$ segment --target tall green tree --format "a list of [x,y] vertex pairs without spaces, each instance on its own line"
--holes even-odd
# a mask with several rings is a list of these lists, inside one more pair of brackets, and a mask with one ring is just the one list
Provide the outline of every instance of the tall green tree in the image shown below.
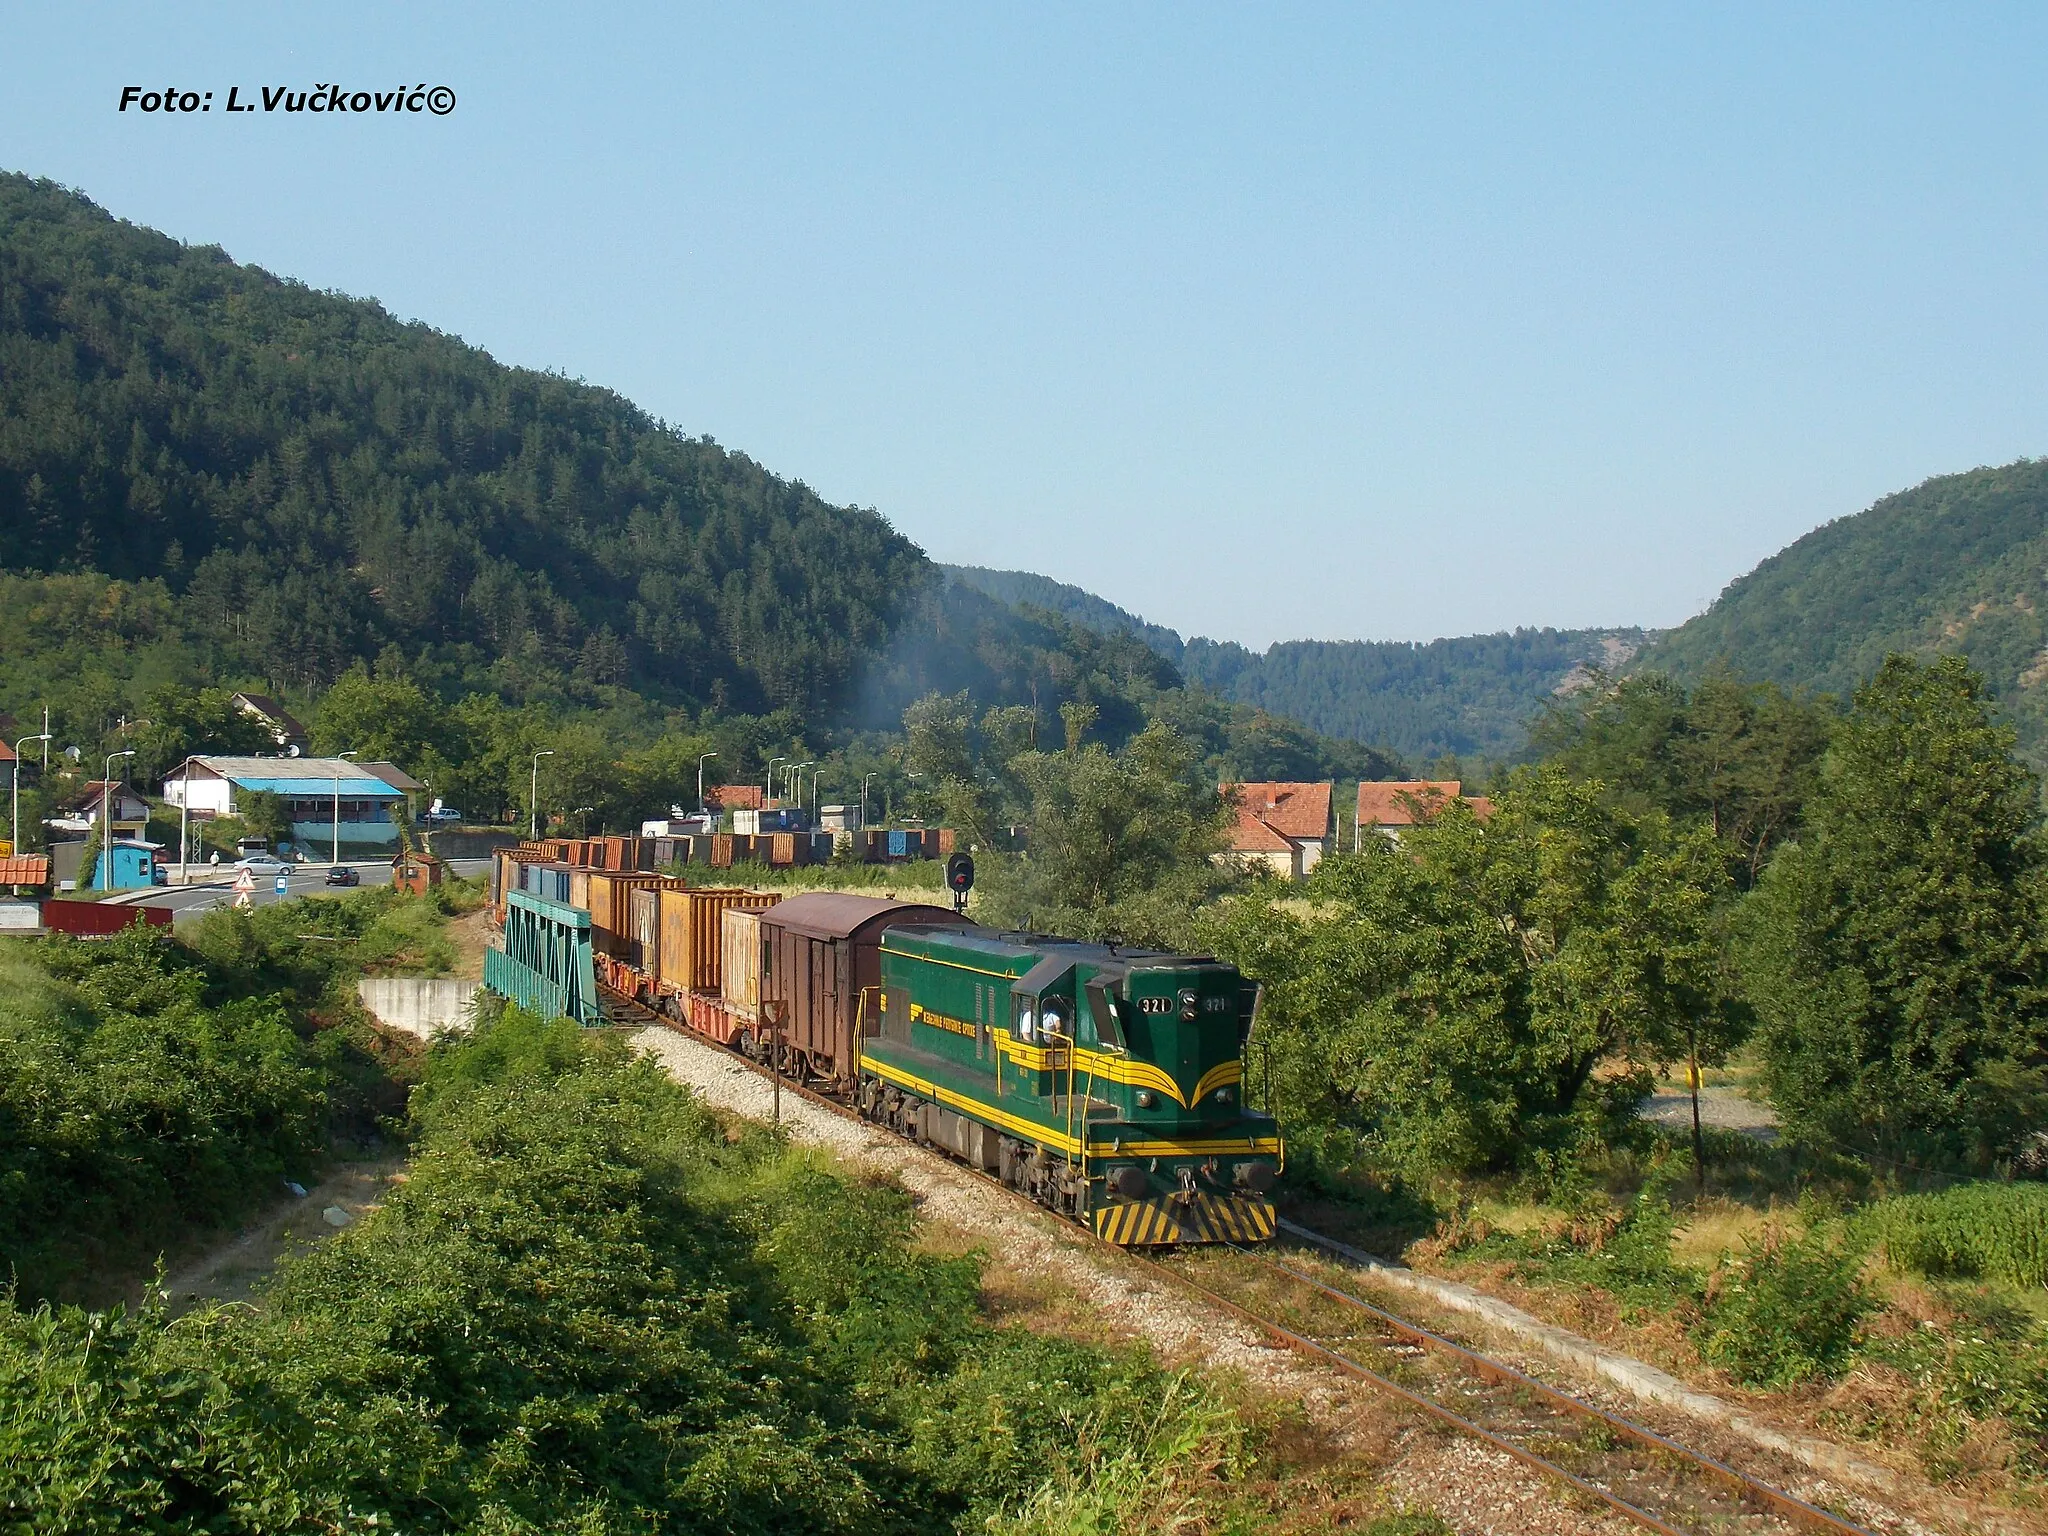
[[1613,682],[1597,676],[1593,686],[1549,705],[1531,730],[1535,754],[1581,779],[1600,781],[1618,804],[1634,813],[1659,811],[1679,823],[1705,822],[1729,850],[1731,871],[1741,888],[1750,887],[1776,848],[1797,830],[1801,808],[1826,744],[1831,710],[1825,702],[1796,697],[1773,685],[1745,682],[1717,669],[1690,691],[1661,674],[1642,674]]
[[1268,986],[1259,1040],[1284,1125],[1306,1152],[1341,1165],[1359,1157],[1408,1175],[1507,1169],[1604,1142],[1630,1123],[1655,1069],[1700,1044],[1711,1058],[1740,1021],[1724,992],[1715,909],[1729,883],[1721,851],[1705,828],[1676,832],[1658,812],[1636,816],[1617,808],[1599,786],[1548,768],[1518,772],[1484,825],[1459,801],[1393,847],[1375,839],[1363,853],[1325,858],[1309,880],[1305,902],[1248,896],[1221,903],[1204,927],[1215,948]]
[[1781,852],[1744,912],[1742,957],[1747,989],[1759,1015],[1768,1086],[1792,1136],[1901,1163],[1985,1167],[2011,1153],[2048,1105],[2048,956],[2042,935],[2045,859],[2036,778],[2013,755],[2013,733],[1991,720],[1981,678],[1958,657],[1924,662],[1895,654],[1855,697],[1854,711],[1836,728],[1800,842]]
[[1095,741],[1059,753],[1025,752],[1008,765],[1025,793],[1028,842],[1025,853],[992,861],[983,879],[982,912],[992,922],[1086,938],[1171,945],[1188,943],[1194,910],[1226,881],[1211,856],[1222,849],[1226,808],[1214,787],[1199,777],[1189,744],[1165,727],[1153,725],[1113,752]]

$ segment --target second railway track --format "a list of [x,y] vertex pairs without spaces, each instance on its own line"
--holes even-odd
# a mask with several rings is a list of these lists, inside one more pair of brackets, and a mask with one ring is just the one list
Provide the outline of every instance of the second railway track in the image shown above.
[[[1822,1532],[1834,1536],[1873,1536],[1867,1527],[1805,1501],[1633,1421],[1607,1411],[1396,1315],[1275,1254],[1222,1245],[1153,1258],[1106,1243],[1074,1224],[1071,1232],[1254,1327],[1269,1338],[1390,1396],[1512,1458],[1558,1484],[1583,1505],[1601,1508],[1664,1536],[1773,1536],[1782,1532]],[[686,1026],[607,990],[602,998],[608,1023],[631,1026],[655,1025],[700,1042],[810,1104],[866,1126],[853,1108],[779,1075]],[[1042,1207],[978,1173],[989,1186],[1034,1211]]]

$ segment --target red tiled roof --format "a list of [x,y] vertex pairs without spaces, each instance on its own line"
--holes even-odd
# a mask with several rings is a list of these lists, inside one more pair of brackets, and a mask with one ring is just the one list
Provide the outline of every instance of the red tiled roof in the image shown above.
[[0,888],[15,886],[42,886],[51,882],[49,855],[25,855],[0,859]]
[[1356,820],[1360,826],[1409,826],[1428,819],[1448,801],[1461,796],[1461,781],[1369,781],[1359,783]]
[[11,744],[3,739],[0,739],[0,762],[12,762],[16,756]]
[[744,784],[709,787],[704,794],[708,805],[725,809],[761,809],[765,791],[759,786]]
[[1225,787],[1225,794],[1233,798],[1242,815],[1249,812],[1285,838],[1296,840],[1320,840],[1330,835],[1333,783],[1251,782]]
[[1464,797],[1476,820],[1483,823],[1490,819],[1494,809],[1490,798],[1482,796],[1469,796]]
[[1256,816],[1250,808],[1240,804],[1230,838],[1230,851],[1243,853],[1292,852],[1296,846],[1292,841]]

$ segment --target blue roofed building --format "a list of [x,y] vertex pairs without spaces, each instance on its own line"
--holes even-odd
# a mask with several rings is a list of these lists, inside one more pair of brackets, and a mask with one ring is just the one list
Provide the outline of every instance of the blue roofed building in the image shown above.
[[398,844],[398,826],[391,809],[406,798],[405,790],[378,773],[388,765],[365,765],[349,759],[281,756],[194,756],[169,773],[163,782],[164,798],[173,807],[184,807],[193,819],[241,815],[242,797],[255,790],[276,794],[284,802],[292,842],[318,857],[329,852],[338,832],[342,854],[394,853]]

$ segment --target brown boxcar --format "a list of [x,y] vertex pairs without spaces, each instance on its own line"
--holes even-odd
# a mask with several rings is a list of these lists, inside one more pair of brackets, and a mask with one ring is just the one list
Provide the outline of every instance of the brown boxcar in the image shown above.
[[655,969],[663,995],[719,991],[723,972],[723,919],[726,912],[739,908],[754,913],[776,903],[776,895],[728,888],[665,888],[659,892],[659,965]]
[[782,1005],[781,1035],[785,1058],[793,1072],[821,1079],[842,1093],[851,1090],[856,1070],[855,1038],[864,993],[871,997],[880,984],[879,935],[888,928],[911,924],[974,928],[974,923],[942,907],[834,892],[812,892],[785,900],[761,913],[761,997],[764,1011]]

